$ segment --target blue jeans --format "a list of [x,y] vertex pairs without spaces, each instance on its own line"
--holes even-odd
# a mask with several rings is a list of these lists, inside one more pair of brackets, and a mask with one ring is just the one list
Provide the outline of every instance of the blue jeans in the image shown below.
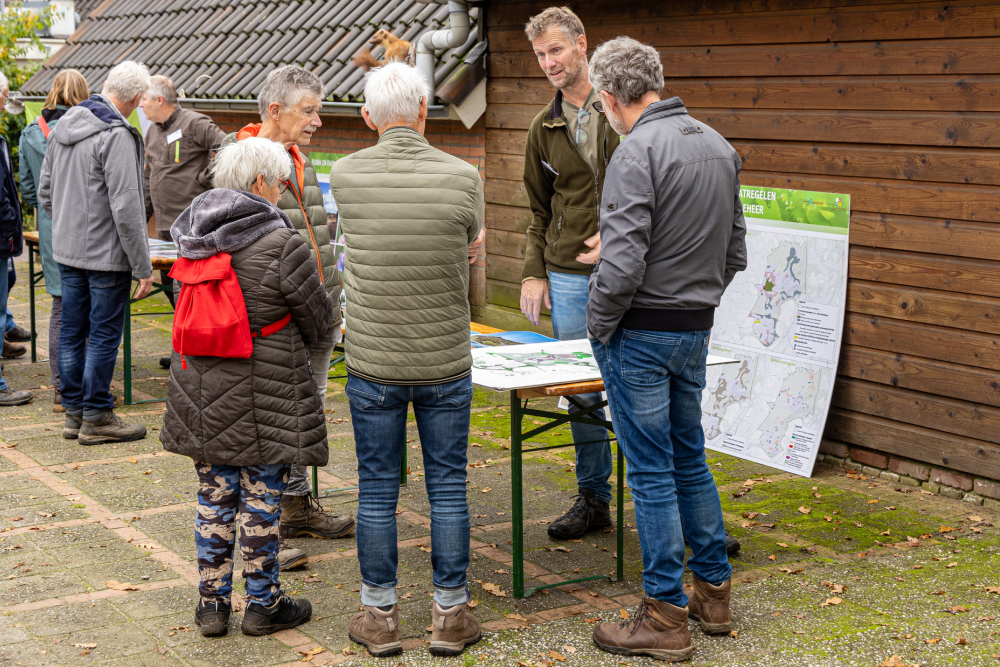
[[608,346],[591,337],[591,343],[604,380],[618,440],[627,462],[627,482],[633,497],[644,569],[643,580],[647,596],[681,607],[689,602],[682,588],[686,536],[693,553],[686,564],[699,579],[716,586],[729,579],[732,571],[727,556],[721,504],[715,482],[706,462],[701,407],[710,331],[668,332],[617,329]]
[[114,406],[110,387],[124,325],[124,319],[128,304],[131,275],[126,272],[106,272],[85,270],[60,264],[64,305],[59,343],[59,365],[62,384],[61,389],[63,404],[68,413],[94,421]]
[[400,487],[400,468],[406,441],[407,405],[412,402],[422,450],[426,488],[431,508],[431,558],[435,591],[434,599],[444,608],[468,601],[466,572],[469,564],[470,520],[467,499],[466,476],[468,438],[473,390],[470,377],[444,384],[408,386],[388,385],[365,380],[350,373],[346,387],[355,434],[359,481],[359,502],[357,514],[357,543],[362,582],[361,600],[364,605],[383,606],[397,603],[397,569],[398,561],[396,512]]
[[[612,487],[608,480],[613,471],[612,455],[607,430],[603,427],[578,423],[570,423],[574,442],[593,443],[576,446],[576,473],[579,490],[588,489],[600,500],[610,503]],[[587,338],[586,309],[589,296],[588,286],[589,276],[548,272],[551,314],[554,335],[559,340],[579,340]],[[599,392],[574,396],[585,407],[604,400]],[[606,420],[604,408],[591,414],[597,419]],[[569,413],[579,412],[578,408],[570,401]]]

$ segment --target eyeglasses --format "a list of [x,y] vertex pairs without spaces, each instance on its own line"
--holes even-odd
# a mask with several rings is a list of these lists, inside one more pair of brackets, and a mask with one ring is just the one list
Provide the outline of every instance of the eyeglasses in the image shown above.
[[278,190],[279,194],[284,194],[288,188],[290,184],[288,181],[279,181]]
[[596,100],[592,105],[592,108],[597,112],[601,114],[605,113],[602,102],[600,100]]

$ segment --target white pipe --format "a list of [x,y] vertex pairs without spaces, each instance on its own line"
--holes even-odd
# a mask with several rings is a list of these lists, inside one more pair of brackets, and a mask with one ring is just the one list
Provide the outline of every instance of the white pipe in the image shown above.
[[454,48],[463,45],[469,36],[471,21],[468,8],[464,0],[448,0],[449,12],[449,28],[425,33],[419,38],[416,49],[416,67],[418,71],[428,84],[431,91],[431,99],[427,101],[432,103],[434,88],[435,50]]

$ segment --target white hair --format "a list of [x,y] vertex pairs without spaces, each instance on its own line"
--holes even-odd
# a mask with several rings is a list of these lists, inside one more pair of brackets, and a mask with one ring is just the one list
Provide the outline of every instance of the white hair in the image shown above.
[[427,98],[430,92],[428,86],[416,69],[400,62],[393,62],[371,70],[367,73],[364,91],[365,107],[373,124],[379,128],[398,123],[413,125],[418,121],[421,105],[421,99]]
[[0,71],[0,91],[9,92],[9,83],[5,75]]
[[216,156],[213,168],[214,187],[250,192],[258,176],[262,175],[269,186],[273,186],[277,181],[288,179],[291,169],[291,161],[287,152],[280,143],[257,137],[249,137],[222,148]]
[[151,100],[156,101],[157,96],[162,96],[167,105],[177,106],[177,96],[174,84],[170,78],[162,75],[155,75],[150,78],[150,86],[146,93]]
[[102,94],[113,96],[121,102],[127,103],[148,90],[150,86],[150,75],[146,66],[134,61],[123,61],[110,71],[103,85]]
[[290,109],[300,102],[304,94],[311,93],[321,101],[323,97],[323,85],[321,80],[313,73],[297,65],[286,65],[270,72],[266,78],[258,94],[258,103],[259,111],[262,122],[268,122],[270,105],[277,102],[285,109]]

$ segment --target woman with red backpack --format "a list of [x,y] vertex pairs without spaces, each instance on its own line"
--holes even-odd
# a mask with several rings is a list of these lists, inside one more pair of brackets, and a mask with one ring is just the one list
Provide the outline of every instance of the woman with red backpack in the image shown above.
[[213,171],[215,188],[198,196],[170,227],[180,257],[169,275],[182,285],[177,299],[167,404],[161,438],[166,450],[193,458],[200,481],[196,536],[201,598],[194,618],[204,636],[226,634],[231,610],[232,575],[237,515],[248,602],[242,626],[244,634],[265,635],[307,622],[311,616],[310,602],[283,594],[278,576],[280,502],[292,464],[325,465],[328,459],[326,424],[309,365],[308,345],[329,328],[335,309],[305,243],[277,204],[291,168],[282,144],[253,137],[220,150]]

